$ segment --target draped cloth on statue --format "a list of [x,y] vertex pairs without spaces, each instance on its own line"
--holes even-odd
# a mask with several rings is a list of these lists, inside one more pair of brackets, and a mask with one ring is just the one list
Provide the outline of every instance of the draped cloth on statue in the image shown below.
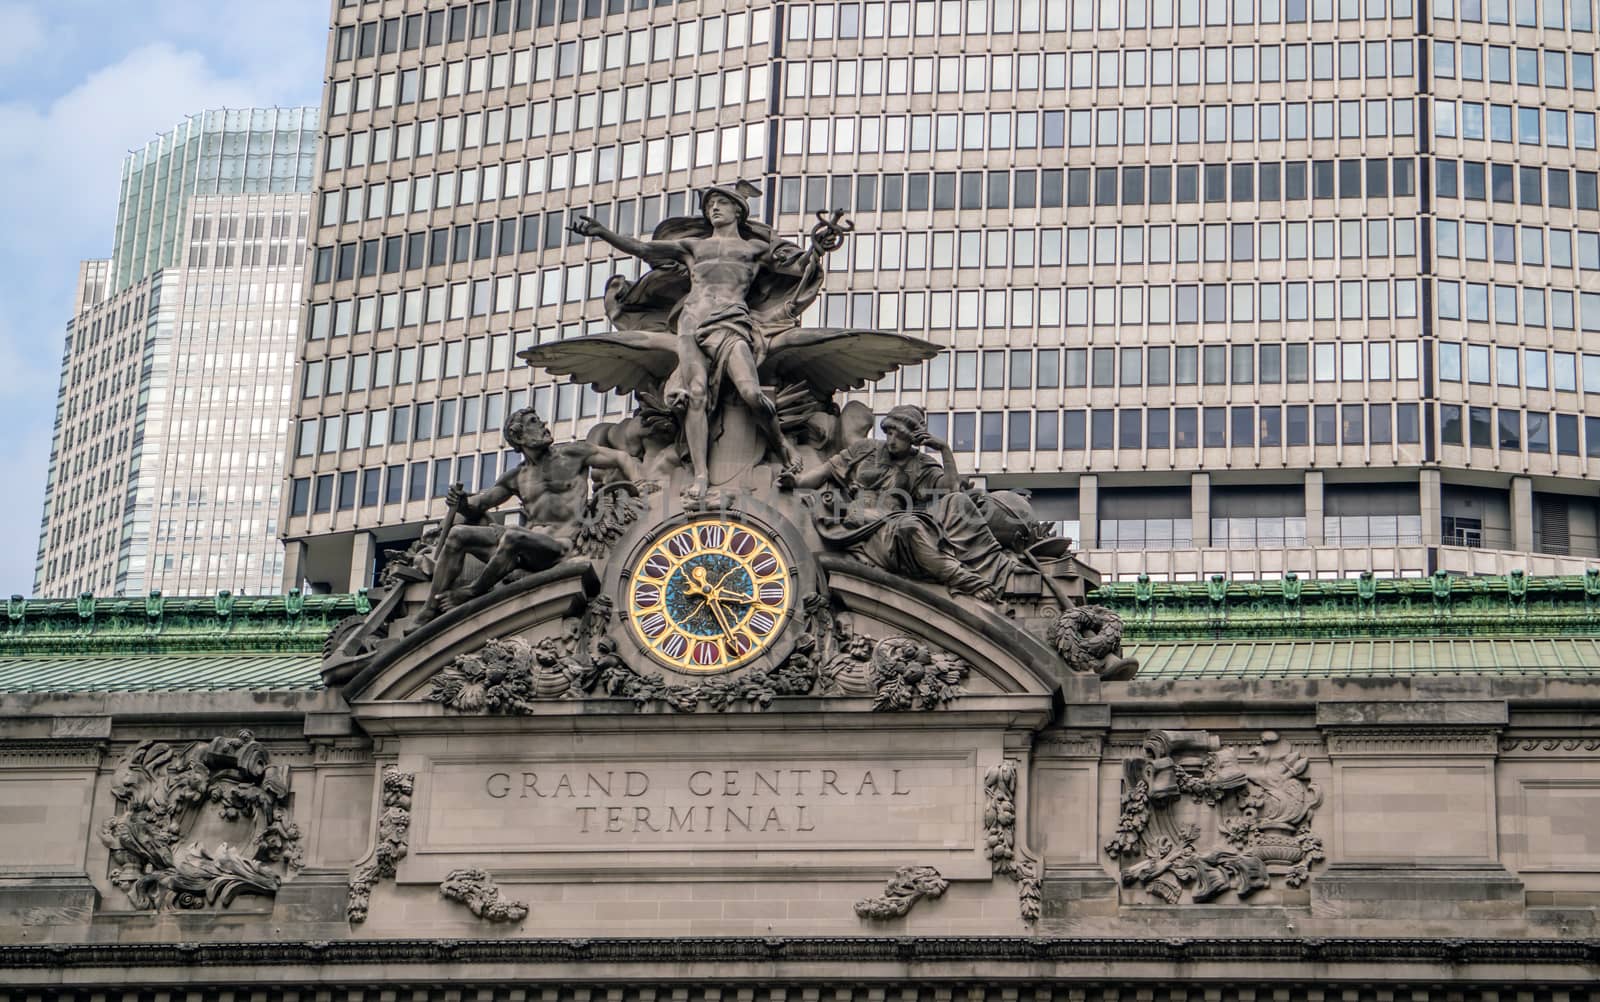
[[830,479],[849,493],[842,511],[818,511],[817,530],[825,541],[843,547],[875,567],[914,578],[928,578],[930,562],[949,568],[947,581],[956,591],[971,592],[984,584],[1001,589],[1017,566],[1016,558],[1003,548],[969,495],[944,488],[945,468],[926,453],[914,452],[897,461],[879,441],[864,440],[847,447],[828,461]]

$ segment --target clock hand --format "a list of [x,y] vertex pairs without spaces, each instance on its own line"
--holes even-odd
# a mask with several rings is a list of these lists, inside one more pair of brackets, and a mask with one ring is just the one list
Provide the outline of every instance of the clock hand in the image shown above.
[[734,644],[734,636],[718,600],[714,597],[709,597],[710,609],[722,629],[730,647]]

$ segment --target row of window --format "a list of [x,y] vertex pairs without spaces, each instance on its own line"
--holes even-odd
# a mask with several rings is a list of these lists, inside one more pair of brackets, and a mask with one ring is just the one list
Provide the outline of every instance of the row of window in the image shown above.
[[1593,171],[1569,171],[1561,167],[1517,166],[1506,164],[1436,158],[1435,195],[1440,198],[1454,198],[1512,204],[1519,200],[1524,205],[1547,205],[1556,208],[1600,209],[1600,175]]
[[[1550,327],[1566,330],[1576,327],[1586,332],[1600,331],[1600,292],[1585,292],[1468,282],[1441,279],[1437,284],[1437,312],[1440,320],[1451,321],[1492,322],[1503,325],[1521,324],[1530,327]],[[1578,307],[1575,325],[1574,310],[1575,299]]]
[[768,42],[771,16],[766,11],[752,17],[743,13],[728,14],[725,32],[721,16],[701,22],[689,21],[560,44],[478,56],[395,71],[363,74],[332,81],[328,87],[329,114],[335,116],[427,100],[479,93],[580,72],[588,73],[674,58],[693,58],[699,49],[701,36],[697,24],[707,25],[703,39],[710,51],[744,48],[747,43],[756,46]]
[[789,11],[785,37],[792,41],[919,36],[943,36],[1102,30],[1319,22],[1411,18],[1414,9],[1411,0],[1261,0],[1003,0],[983,2],[952,0],[902,0],[886,4],[882,2],[797,5]]
[[[1594,53],[1491,45],[1460,42],[1459,74],[1462,80],[1536,87],[1542,84],[1547,88],[1593,91],[1595,87]],[[1433,67],[1435,77],[1455,79],[1457,75],[1457,42],[1435,40]],[[1568,73],[1569,56],[1571,68],[1570,80]]]
[[[821,322],[904,330],[1150,325],[1412,318],[1418,315],[1418,285],[1416,279],[1353,279],[1342,281],[1287,281],[1040,288],[828,294],[814,313]],[[601,299],[612,275],[631,276],[638,266],[630,261],[602,260],[452,284],[312,305],[306,335],[311,340]],[[1549,290],[1548,321],[1544,309],[1546,289],[1522,289],[1525,324],[1571,329],[1575,299],[1572,290]],[[1467,319],[1487,321],[1488,286],[1476,282],[1467,286]],[[1495,294],[1497,322],[1514,323],[1516,287],[1502,286]],[[1583,293],[1584,329],[1600,318],[1599,294]],[[1460,319],[1458,282],[1439,283],[1457,297],[1439,313],[1443,319]]]
[[[492,0],[482,0],[476,3],[339,27],[335,36],[335,62],[418,50],[575,21],[581,9],[584,18],[663,6],[673,0]],[[629,59],[630,65],[671,57],[713,52],[744,45],[747,14],[739,13],[728,15],[726,36],[722,15],[650,29],[629,33],[642,39],[629,50],[643,52]],[[621,45],[622,34],[606,36],[607,45]],[[771,17],[764,12],[757,17],[765,24],[758,30],[765,34]]]
[[1592,32],[1594,28],[1594,0],[1433,0],[1433,18],[1494,25]]
[[321,227],[407,214],[563,190],[619,180],[724,164],[738,164],[766,156],[766,123],[755,122],[744,125],[733,125],[682,136],[667,137],[550,156],[416,176],[343,189],[331,188],[323,192],[319,218]]
[[784,79],[785,98],[922,94],[1021,93],[1067,89],[1103,89],[1291,82],[1390,77],[1409,81],[1415,76],[1412,39],[1395,40],[1170,48],[1131,48],[1067,53],[925,56],[912,58],[815,60],[789,64]]
[[303,368],[301,394],[304,399],[427,381],[506,370],[514,364],[510,334],[498,334],[493,336],[382,350],[373,353],[306,361]]
[[[968,390],[1194,386],[1199,385],[1276,385],[1314,382],[1418,380],[1418,346],[1416,341],[1368,342],[1065,348],[959,350],[942,352],[921,366],[902,367],[898,374],[902,390]],[[894,373],[878,384],[878,389],[894,389]],[[1597,379],[1600,375],[1600,356],[1594,356]]]
[[[1257,549],[1307,546],[1306,519],[1302,516],[1213,517],[1210,521],[1211,535],[1209,546],[1213,548]],[[1360,515],[1356,516],[1323,516],[1323,543],[1332,546],[1412,546],[1421,544],[1422,524],[1420,515]],[[1194,547],[1191,517],[1099,519],[1099,549],[1188,549]]]
[[[1415,160],[1409,157],[1275,162],[1211,163],[1090,168],[998,170],[799,178],[786,176],[778,181],[778,212],[807,214],[832,208],[853,208],[857,212],[939,211],[980,209],[1182,205],[1193,204],[1302,202],[1309,200],[1404,197],[1415,195]],[[1591,190],[1596,175],[1588,174]]]
[[[1262,261],[1300,261],[1312,259],[1409,258],[1416,254],[1415,219],[1386,217],[1249,223],[1162,224],[1066,228],[1065,263],[1070,267],[1091,265],[1216,263]],[[851,243],[850,262],[856,270],[891,272],[949,268],[1009,267],[1056,266],[1063,264],[1060,230],[1015,230],[935,231],[929,234],[887,232],[857,235]],[[1562,231],[1554,241],[1567,249],[1558,256],[1571,268],[1571,231]],[[1527,227],[1531,240],[1542,235],[1540,227]]]
[[1438,344],[1438,378],[1445,382],[1460,382],[1464,379],[1469,383],[1544,390],[1575,392],[1579,389],[1579,360],[1581,356],[1581,390],[1587,394],[1600,394],[1600,355],[1552,352],[1537,349],[1468,344],[1444,341]]
[[1569,269],[1574,267],[1574,236],[1577,244],[1576,266],[1584,270],[1600,270],[1600,233],[1530,226],[1438,219],[1435,224],[1435,250],[1438,257],[1515,264],[1519,262],[1525,265]]
[[1561,110],[1528,106],[1434,99],[1435,137],[1535,145],[1555,148],[1596,149],[1596,116],[1594,112]]
[[[1413,98],[1355,100],[1189,106],[1116,107],[1062,111],[920,115],[906,116],[843,116],[831,119],[815,114],[784,118],[780,149],[784,155],[1022,150],[1074,148],[1165,148],[1176,144],[1237,143],[1403,137],[1414,135],[1415,110]],[[1575,134],[1593,139],[1594,113],[1574,113],[1581,120]]]
[[1223,448],[1266,448],[1351,445],[1415,445],[1421,442],[1420,405],[1414,403],[1372,404],[1098,409],[1089,410],[932,413],[929,417],[929,432],[950,442],[953,451],[999,454],[1003,452]]
[[1576,456],[1580,454],[1579,430],[1581,421],[1586,449],[1583,454],[1591,458],[1600,456],[1600,417],[1499,408],[1473,407],[1454,404],[1439,404],[1440,439],[1441,445],[1504,450],[1523,450],[1536,454],[1550,454],[1553,448],[1557,455]]

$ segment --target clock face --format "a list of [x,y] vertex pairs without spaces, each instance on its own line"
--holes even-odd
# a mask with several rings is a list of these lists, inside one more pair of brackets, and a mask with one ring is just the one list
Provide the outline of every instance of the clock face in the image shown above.
[[658,539],[641,553],[626,584],[626,606],[630,629],[646,649],[663,663],[684,672],[718,672],[746,663],[762,653],[777,636],[792,604],[792,586],[784,556],[771,538],[750,526],[726,520],[695,521]]

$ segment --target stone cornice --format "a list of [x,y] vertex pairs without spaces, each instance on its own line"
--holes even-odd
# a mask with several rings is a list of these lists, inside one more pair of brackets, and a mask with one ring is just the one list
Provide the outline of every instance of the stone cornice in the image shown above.
[[[143,943],[0,946],[0,969],[276,967],[353,965],[450,964],[460,977],[469,977],[470,966],[537,963],[594,965],[597,978],[619,964],[826,962],[973,962],[1034,964],[1056,962],[1179,962],[1236,961],[1342,964],[1413,962],[1455,964],[1592,965],[1600,962],[1600,941],[1571,939],[1498,939],[1262,938],[1072,939],[1005,937],[902,937],[524,939],[520,940],[373,940],[290,942]],[[841,969],[841,978],[859,977],[859,973]]]
[[1441,727],[1369,726],[1329,728],[1326,738],[1329,755],[1416,756],[1494,756],[1499,750],[1499,729],[1486,727]]

